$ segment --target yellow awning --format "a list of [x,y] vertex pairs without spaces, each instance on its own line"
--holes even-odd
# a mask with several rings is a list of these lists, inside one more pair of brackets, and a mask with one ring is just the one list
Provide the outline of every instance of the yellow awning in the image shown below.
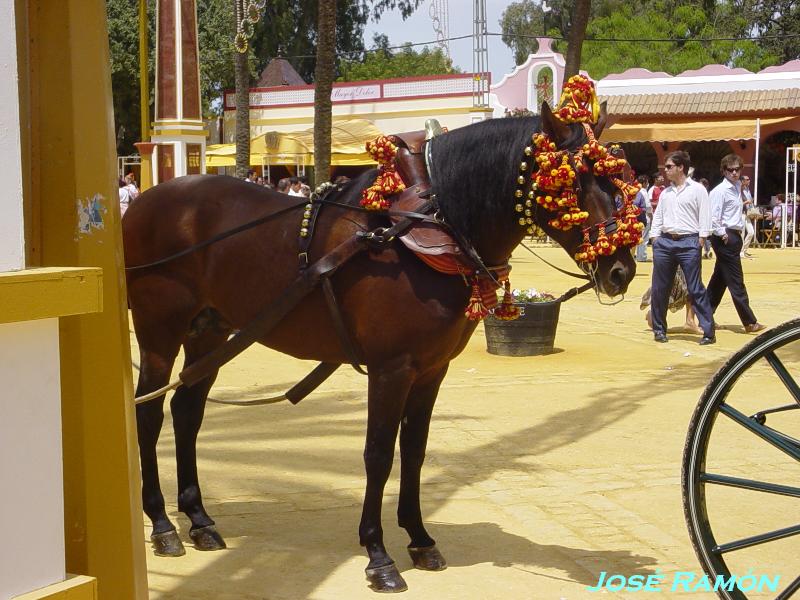
[[[604,130],[601,136],[601,142],[658,142],[681,141],[700,141],[746,139],[755,139],[757,131],[756,118],[732,119],[709,119],[698,121],[666,122],[651,121],[638,123],[624,122],[615,124]],[[795,117],[761,118],[761,127],[790,120]]]
[[[251,150],[250,164],[291,165],[300,164],[313,165],[313,127],[301,131],[291,132],[282,132],[272,131],[262,134],[251,140]],[[374,160],[365,152],[365,143],[383,134],[372,122],[364,119],[336,120],[332,125],[331,164],[335,166],[352,165],[366,165],[375,164]],[[235,144],[218,144],[208,146],[206,150],[206,163],[208,167],[235,166]]]
[[[250,165],[261,165],[263,160],[263,164],[276,165],[295,165],[300,164],[313,165],[313,154],[295,155],[262,155],[250,154]],[[206,154],[206,166],[216,168],[220,167],[235,166],[235,144],[226,144],[218,145]],[[336,166],[349,166],[372,165],[376,164],[372,157],[363,152],[358,154],[335,153],[331,155],[331,165]],[[219,148],[224,145],[227,148]]]

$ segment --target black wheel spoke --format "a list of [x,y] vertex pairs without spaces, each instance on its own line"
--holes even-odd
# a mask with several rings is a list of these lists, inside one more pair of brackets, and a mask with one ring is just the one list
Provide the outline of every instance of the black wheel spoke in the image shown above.
[[750,547],[796,535],[800,532],[800,525],[793,526],[745,538],[724,544],[720,544],[712,549],[713,553],[722,554]]
[[[708,577],[730,577],[746,569],[786,573],[788,580],[771,582],[772,597],[784,600],[792,597],[800,599],[800,577],[796,568],[796,554],[790,546],[797,544],[800,533],[800,524],[769,530],[777,526],[757,515],[781,515],[787,501],[778,498],[800,498],[800,485],[791,462],[767,449],[766,443],[800,463],[800,438],[794,418],[770,417],[774,414],[791,415],[788,411],[800,409],[800,373],[796,364],[800,349],[800,317],[779,325],[745,345],[728,360],[710,380],[689,424],[682,466],[682,485],[685,515],[693,547]],[[739,456],[752,450],[758,451],[751,461],[756,468],[743,477],[724,474],[727,469],[713,466],[719,457]],[[758,529],[748,530],[723,526],[743,509]],[[717,591],[725,600],[747,600],[748,593],[738,587]],[[757,400],[758,409],[751,415],[741,412],[739,400]],[[789,398],[776,386],[775,375],[788,392]],[[771,469],[776,455],[782,464],[779,470]],[[737,386],[745,376],[750,376],[747,387]],[[744,433],[728,423],[729,419],[748,432]],[[765,372],[762,358],[771,366]],[[726,487],[730,491],[722,493],[718,487]],[[766,444],[756,443],[751,434]],[[754,366],[760,367],[748,374]]]
[[702,482],[763,492],[794,497],[800,497],[800,488],[771,483],[728,476],[706,473],[700,474],[700,481]]
[[764,357],[773,369],[792,396],[797,403],[800,404],[800,387],[781,361],[773,351],[771,351],[766,353]]
[[776,597],[776,600],[785,600],[791,597],[794,593],[800,589],[800,576],[798,576],[793,582]]
[[719,406],[719,411],[724,414],[756,435],[787,454],[796,460],[800,462],[800,449],[788,438],[772,429],[760,424],[756,421],[729,405],[724,403]]

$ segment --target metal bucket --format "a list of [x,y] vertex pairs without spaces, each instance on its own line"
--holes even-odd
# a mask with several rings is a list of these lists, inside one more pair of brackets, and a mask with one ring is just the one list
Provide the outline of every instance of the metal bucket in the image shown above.
[[550,302],[528,303],[515,303],[521,313],[518,319],[511,321],[500,320],[491,315],[484,319],[488,353],[497,355],[510,356],[530,356],[547,354],[553,352],[561,302],[558,300]]

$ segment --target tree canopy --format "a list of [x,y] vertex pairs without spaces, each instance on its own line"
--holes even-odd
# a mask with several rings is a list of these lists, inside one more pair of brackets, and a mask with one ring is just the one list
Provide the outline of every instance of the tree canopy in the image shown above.
[[460,73],[460,69],[454,66],[451,59],[439,48],[431,49],[427,47],[417,52],[410,43],[405,44],[401,50],[393,53],[388,50],[388,39],[383,35],[375,35],[374,44],[377,49],[367,53],[361,58],[357,60],[341,61],[340,66],[340,76],[337,81],[351,81],[427,75]]
[[[616,0],[593,1],[592,13],[587,30],[581,65],[592,77],[599,78],[634,66],[672,74],[714,63],[746,68],[754,71],[798,57],[797,40],[749,40],[741,38],[800,30],[800,4],[791,0],[765,0],[759,3],[748,0],[643,0],[633,3]],[[521,64],[537,47],[534,36],[568,37],[574,0],[548,0],[550,11],[544,12],[540,3],[533,0],[522,0],[509,5],[500,22],[504,42],[514,51],[517,64]],[[736,41],[699,41],[705,38],[730,37]],[[592,39],[643,40],[610,42],[592,41]],[[561,53],[566,50],[565,42],[557,42],[556,47]],[[674,39],[669,42],[644,41]]]

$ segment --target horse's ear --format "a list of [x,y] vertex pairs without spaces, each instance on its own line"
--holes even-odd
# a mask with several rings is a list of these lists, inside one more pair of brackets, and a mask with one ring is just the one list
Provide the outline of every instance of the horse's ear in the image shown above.
[[557,146],[560,146],[567,138],[570,132],[569,127],[560,120],[555,117],[547,102],[543,102],[541,109],[542,130],[552,139]]
[[593,127],[593,132],[595,137],[599,139],[604,129],[607,122],[608,117],[607,112],[607,101],[603,101],[600,105],[599,115],[597,123]]

